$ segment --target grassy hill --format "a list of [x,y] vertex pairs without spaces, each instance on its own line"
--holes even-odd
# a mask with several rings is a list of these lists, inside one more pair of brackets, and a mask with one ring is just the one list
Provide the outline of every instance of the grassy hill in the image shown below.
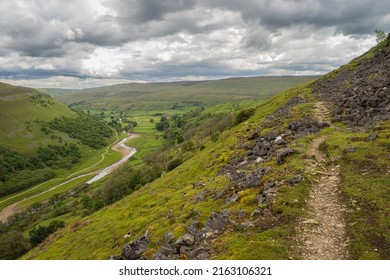
[[[322,209],[337,206],[342,217],[339,221],[329,224],[331,232],[339,233],[343,242],[327,248],[341,250],[343,258],[362,259],[389,259],[390,255],[389,161],[390,127],[388,111],[389,105],[389,38],[359,58],[314,82],[290,89],[272,98],[258,107],[253,116],[203,143],[203,147],[182,164],[153,182],[133,192],[123,199],[84,218],[71,220],[66,227],[49,236],[44,242],[25,255],[24,259],[107,259],[111,257],[123,259],[270,259],[305,258],[304,251],[314,243],[306,238],[318,227],[323,241],[329,238],[321,228],[326,215],[319,221],[312,219],[313,190],[328,182],[337,182],[333,191],[338,200],[320,205]],[[88,107],[91,101],[97,106],[109,103],[114,107],[120,106],[121,100],[140,98],[139,92],[153,92],[153,87],[166,87],[167,93],[172,91],[172,84],[131,85],[131,95],[126,89],[129,85],[88,91],[95,96],[101,96],[95,101],[84,100],[80,105]],[[235,89],[223,89],[215,82],[174,85],[175,98],[181,97],[179,88],[189,87],[193,92],[209,92],[212,84],[218,93],[226,92],[238,100],[254,97],[251,84],[255,79],[228,80],[236,86],[248,83],[248,90],[236,95]],[[206,102],[195,95],[187,100]],[[67,100],[68,104],[73,103],[72,97]],[[372,68],[379,74],[372,75]],[[320,259],[321,252],[315,252]]]
[[64,105],[55,101],[49,96],[41,93],[34,89],[14,86],[8,84],[0,83],[0,146],[12,149],[24,153],[31,153],[41,146],[58,143],[58,136],[68,140],[70,139],[64,133],[56,132],[52,137],[45,135],[41,130],[40,122],[47,122],[59,117],[67,116],[76,118],[77,114]]
[[311,76],[307,77],[298,76],[300,77],[265,77],[239,78],[211,81],[189,82],[155,83],[137,83],[125,84],[82,90],[76,93],[63,95],[56,97],[59,101],[72,107],[77,107],[84,110],[89,109],[97,109],[127,111],[154,111],[158,112],[175,109],[188,111],[195,108],[223,103],[244,101],[245,100],[259,100],[264,99],[293,86],[315,78]]
[[[76,172],[78,168],[84,169],[98,162],[107,145],[116,139],[111,128],[99,119],[74,111],[52,99],[50,96],[33,89],[14,86],[8,84],[0,83],[0,200],[0,209],[29,196],[30,187],[40,186],[39,190],[43,191],[53,185],[43,183],[55,177],[54,181],[59,181],[58,177],[67,177]],[[112,156],[110,152],[110,159],[103,162],[112,162],[118,159],[118,154]],[[39,189],[33,188],[35,195]]]

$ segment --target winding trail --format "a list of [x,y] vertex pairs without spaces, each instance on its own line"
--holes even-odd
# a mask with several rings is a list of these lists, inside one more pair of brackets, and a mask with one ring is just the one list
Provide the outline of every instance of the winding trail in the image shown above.
[[[91,175],[95,175],[93,178],[86,182],[88,184],[95,182],[111,173],[118,168],[122,164],[126,162],[129,158],[135,154],[137,150],[132,147],[126,146],[125,143],[140,136],[137,134],[131,134],[126,138],[117,143],[119,139],[117,133],[116,136],[117,140],[113,143],[107,146],[99,161],[92,165],[88,167],[74,173],[66,177],[60,178],[51,179],[25,191],[17,194],[1,201],[0,203],[5,202],[14,198],[21,196],[26,193],[37,188],[46,183],[56,181],[67,180],[46,190],[34,195],[30,196],[12,204],[4,208],[0,213],[0,221],[4,222],[12,215],[17,211],[17,207],[20,203],[25,201],[39,196],[54,190],[68,183],[78,179],[84,177]],[[110,148],[115,151],[122,153],[122,158],[118,161],[103,169],[87,172],[89,170],[101,163],[104,159]],[[81,174],[77,176],[77,174]]]
[[[346,208],[342,201],[339,188],[340,184],[340,166],[332,164],[327,164],[327,156],[320,150],[320,146],[325,140],[326,136],[320,136],[312,141],[311,146],[307,153],[309,158],[306,163],[306,173],[313,175],[321,174],[321,177],[313,183],[307,203],[308,217],[300,221],[297,230],[297,235],[295,238],[298,246],[295,258],[307,260],[339,260],[348,258],[348,252],[346,248],[348,245],[348,239],[346,233],[346,229],[345,214]],[[317,102],[314,107],[316,117],[318,121],[331,123],[330,114],[325,103],[321,102]],[[324,171],[317,171],[321,169]]]

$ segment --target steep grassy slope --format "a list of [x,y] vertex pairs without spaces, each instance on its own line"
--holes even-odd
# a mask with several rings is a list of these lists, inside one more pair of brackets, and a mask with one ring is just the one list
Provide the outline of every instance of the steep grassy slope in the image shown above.
[[190,109],[203,106],[235,101],[262,99],[266,98],[300,83],[313,79],[313,77],[257,77],[255,78],[241,78],[212,81],[190,82],[160,83],[151,83],[147,84],[137,83],[119,85],[83,90],[74,94],[69,94],[56,97],[57,99],[65,104],[83,109],[100,109],[125,111],[130,110],[135,111],[139,110],[158,111],[174,109]]
[[1,146],[24,153],[31,153],[39,147],[58,143],[58,136],[68,140],[70,138],[65,134],[60,132],[56,132],[53,137],[49,137],[42,132],[40,123],[50,121],[57,117],[59,118],[64,116],[71,117],[75,117],[78,115],[65,106],[53,100],[52,98],[33,89],[13,86],[8,84],[0,83],[0,146]]
[[[49,237],[45,242],[29,252],[24,259],[107,259],[111,256],[122,259],[274,259],[303,258],[296,250],[299,223],[309,217],[308,206],[310,190],[327,176],[337,177],[336,195],[340,195],[348,242],[343,250],[346,256],[355,259],[390,259],[390,208],[388,202],[390,198],[389,161],[390,133],[389,114],[389,38],[384,43],[340,69],[313,83],[296,87],[278,95],[258,107],[253,117],[221,134],[215,142],[207,142],[204,149],[175,169],[116,203],[69,225]],[[325,123],[315,108],[320,102],[333,110],[333,124]],[[327,154],[319,165],[311,152],[312,143],[317,143],[316,148]],[[383,79],[377,80],[369,73],[373,66]],[[340,171],[336,174],[323,174],[332,169],[325,166],[337,167]],[[361,123],[362,118],[375,117],[373,122]],[[363,96],[374,96],[363,102]],[[310,221],[314,227],[317,222]]]
[[[0,206],[1,211],[5,207],[28,196],[26,189],[38,184],[40,188],[34,188],[34,194],[47,189],[51,186],[42,183],[56,176],[55,182],[60,177],[67,177],[76,172],[78,168],[85,169],[100,159],[99,151],[104,154],[104,149],[108,144],[108,138],[112,143],[116,139],[113,135],[112,129],[106,124],[95,118],[76,112],[57,102],[47,95],[30,88],[18,87],[7,84],[0,83],[0,195],[1,199]],[[108,161],[113,162],[117,156]]]

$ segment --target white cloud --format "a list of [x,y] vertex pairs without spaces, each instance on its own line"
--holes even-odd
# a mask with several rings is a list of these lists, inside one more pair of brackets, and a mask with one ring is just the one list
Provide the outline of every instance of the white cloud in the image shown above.
[[54,82],[69,87],[72,80],[77,86],[103,83],[120,80],[138,80],[145,81],[178,80],[247,75],[257,75],[322,74],[335,68],[367,50],[375,44],[374,32],[376,28],[390,30],[390,15],[387,1],[349,0],[314,0],[277,1],[255,0],[242,1],[230,0],[199,0],[195,1],[173,0],[164,1],[154,0],[88,0],[84,1],[72,0],[65,1],[21,0],[8,1],[0,0],[0,78],[10,81],[37,84]]

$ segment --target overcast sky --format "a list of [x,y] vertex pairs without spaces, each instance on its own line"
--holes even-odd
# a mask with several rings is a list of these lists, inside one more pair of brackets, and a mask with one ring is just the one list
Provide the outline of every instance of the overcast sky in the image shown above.
[[0,0],[0,81],[35,87],[53,87],[80,88],[135,81],[164,81],[210,79],[239,76],[286,75],[302,75],[323,74],[347,62],[375,45],[375,28],[390,32],[390,6],[387,0],[195,0],[31,0]]

